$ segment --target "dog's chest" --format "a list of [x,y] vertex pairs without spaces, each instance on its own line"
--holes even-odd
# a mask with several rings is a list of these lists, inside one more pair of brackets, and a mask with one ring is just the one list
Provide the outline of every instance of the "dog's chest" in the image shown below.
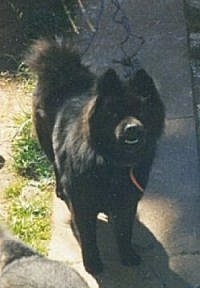
[[94,171],[93,170],[92,176],[92,178],[90,174],[90,179],[88,183],[88,185],[90,181],[89,190],[90,193],[91,191],[91,197],[94,197],[93,201],[94,199],[95,204],[101,212],[110,212],[113,208],[113,206],[120,205],[118,204],[124,202],[124,198],[129,197],[130,193],[133,193],[133,191],[130,191],[129,181],[128,176],[117,173],[116,173],[109,169],[104,169],[106,170]]

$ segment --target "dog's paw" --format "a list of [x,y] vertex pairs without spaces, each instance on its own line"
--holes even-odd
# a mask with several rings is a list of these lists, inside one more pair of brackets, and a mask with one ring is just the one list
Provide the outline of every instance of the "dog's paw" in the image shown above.
[[125,266],[130,266],[139,265],[141,262],[141,257],[132,249],[130,249],[129,251],[130,252],[122,255],[121,256],[121,263]]
[[94,259],[96,260],[88,261],[84,262],[84,265],[87,272],[93,275],[97,275],[103,272],[103,264],[100,259]]

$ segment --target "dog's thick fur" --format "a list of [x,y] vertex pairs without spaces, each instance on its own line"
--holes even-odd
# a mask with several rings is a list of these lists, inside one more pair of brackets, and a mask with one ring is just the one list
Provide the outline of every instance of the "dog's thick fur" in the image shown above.
[[44,257],[43,257],[21,242],[15,239],[4,230],[0,226],[0,287],[3,288],[51,288],[55,287],[66,288],[87,288],[88,286],[82,278],[75,271],[64,264],[56,261],[50,260]]
[[61,41],[50,41],[40,40],[32,46],[31,51],[27,59],[27,63],[38,76],[37,88],[33,97],[33,110],[35,126],[40,143],[54,167],[57,185],[57,195],[65,201],[71,210],[72,214],[72,225],[78,236],[82,247],[83,260],[86,270],[92,273],[101,272],[103,268],[96,242],[96,220],[98,212],[104,212],[108,214],[113,223],[122,263],[127,266],[139,263],[139,257],[134,251],[131,244],[132,232],[132,226],[136,212],[138,201],[141,197],[141,192],[138,185],[133,185],[129,177],[130,169],[141,186],[145,189],[156,148],[156,143],[162,132],[164,124],[164,108],[152,79],[142,68],[136,73],[135,78],[124,83],[119,78],[114,70],[109,69],[100,77],[95,77],[86,66],[81,64],[81,60],[78,53]]

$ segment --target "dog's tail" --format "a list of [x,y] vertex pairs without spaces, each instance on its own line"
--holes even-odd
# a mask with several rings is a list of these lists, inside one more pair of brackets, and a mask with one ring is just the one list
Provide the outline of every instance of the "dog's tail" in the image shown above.
[[75,94],[82,93],[87,90],[92,86],[93,80],[93,74],[89,70],[87,66],[81,64],[81,59],[78,52],[71,46],[61,39],[53,39],[49,40],[41,39],[35,42],[31,47],[29,52],[26,57],[25,62],[31,69],[34,72],[38,75],[38,87],[39,91],[44,90],[42,93],[38,93],[40,96],[45,97],[48,103],[48,107],[52,104],[54,107],[58,105],[62,105],[63,100]]
[[34,255],[38,255],[38,253],[33,250],[27,246],[26,246],[21,242],[18,240],[17,240],[12,236],[3,228],[0,225],[0,275],[5,266],[14,261],[23,257],[26,257]]

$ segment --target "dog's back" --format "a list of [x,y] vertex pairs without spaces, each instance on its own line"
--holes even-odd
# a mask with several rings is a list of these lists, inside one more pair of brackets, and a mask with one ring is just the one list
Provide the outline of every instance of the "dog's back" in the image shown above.
[[66,265],[63,264],[56,261],[53,261],[41,256],[30,248],[26,246],[21,242],[13,238],[9,235],[0,227],[0,288],[9,288],[20,287],[27,288],[51,288],[55,287],[66,288],[84,288],[88,287],[82,278],[73,270]]

